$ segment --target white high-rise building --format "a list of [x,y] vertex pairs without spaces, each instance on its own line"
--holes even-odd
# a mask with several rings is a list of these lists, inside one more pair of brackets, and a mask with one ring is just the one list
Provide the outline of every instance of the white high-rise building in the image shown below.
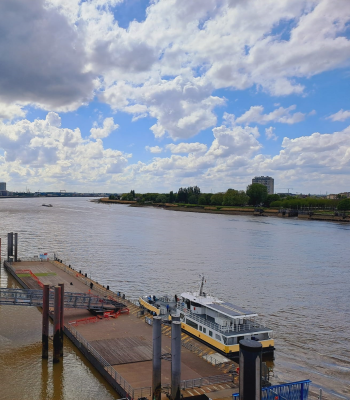
[[257,183],[262,184],[266,186],[268,191],[268,194],[274,194],[274,179],[268,176],[259,176],[261,177],[256,177],[252,179],[252,183]]

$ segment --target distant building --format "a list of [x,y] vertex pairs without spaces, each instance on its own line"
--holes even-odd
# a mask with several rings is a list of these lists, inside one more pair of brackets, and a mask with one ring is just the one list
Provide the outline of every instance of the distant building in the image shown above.
[[0,191],[6,191],[6,183],[4,182],[0,182]]
[[337,199],[338,197],[338,195],[336,194],[329,194],[328,196],[327,194],[327,199]]
[[274,179],[270,177],[266,176],[259,176],[261,177],[256,177],[252,179],[252,184],[255,183],[262,184],[266,186],[268,191],[268,194],[274,194]]

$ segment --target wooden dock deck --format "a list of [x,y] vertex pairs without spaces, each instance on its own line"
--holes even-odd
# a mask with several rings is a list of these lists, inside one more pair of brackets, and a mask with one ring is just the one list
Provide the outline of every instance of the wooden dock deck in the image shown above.
[[[122,396],[128,395],[133,398],[146,397],[151,398],[152,374],[152,326],[145,322],[145,317],[138,316],[140,309],[137,305],[127,299],[120,297],[76,271],[57,261],[39,261],[6,262],[5,266],[24,287],[38,289],[40,285],[35,278],[39,279],[41,283],[53,286],[64,282],[66,292],[88,293],[101,296],[112,296],[126,304],[130,311],[129,314],[124,313],[115,318],[102,318],[89,323],[85,320],[75,324],[74,321],[90,318],[92,314],[87,310],[81,309],[65,309],[64,321],[66,333],[94,365],[105,377],[111,383],[109,376],[117,382],[114,386]],[[211,398],[232,399],[232,393],[237,391],[237,380],[228,373],[238,366],[231,361],[222,362],[215,365],[209,361],[208,354],[212,355],[215,360],[215,351],[182,332],[182,340],[184,344],[191,342],[193,346],[182,346],[181,355],[181,380],[186,382],[187,389],[182,390],[183,397],[189,397],[205,393]],[[171,383],[171,362],[164,359],[162,363],[162,386],[164,390],[164,396]],[[171,347],[170,328],[164,327],[162,337],[162,354],[170,353]],[[204,351],[207,357],[200,356],[197,352],[189,350],[194,348]],[[24,273],[24,270],[30,270],[32,274]],[[92,282],[94,287],[89,288]]]

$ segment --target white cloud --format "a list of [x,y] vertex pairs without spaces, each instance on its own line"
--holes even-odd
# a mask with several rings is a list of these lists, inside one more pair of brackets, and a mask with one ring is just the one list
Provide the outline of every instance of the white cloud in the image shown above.
[[211,187],[215,191],[221,191],[231,187],[244,190],[254,175],[269,175],[275,177],[275,183],[286,181],[293,186],[295,191],[307,193],[319,193],[321,181],[324,191],[335,190],[340,187],[346,188],[350,171],[350,126],[343,131],[327,134],[313,133],[312,135],[293,139],[284,138],[280,152],[276,156],[256,153],[262,147],[258,140],[259,134],[256,128],[235,126],[231,129],[224,126],[213,129],[214,139],[210,149],[205,153],[191,153],[185,156],[173,155],[162,158],[155,158],[149,163],[140,163],[131,167],[136,171],[140,187],[146,182],[152,182],[153,187],[163,187],[166,180],[169,190],[174,190],[178,187],[195,183],[199,185],[203,191],[210,191]]
[[21,105],[13,103],[9,103],[0,102],[0,121],[3,120],[10,120],[10,121],[16,118],[24,118],[26,114]]
[[149,147],[151,146],[146,146],[145,149],[150,152],[156,154],[156,153],[160,153],[164,150],[161,147],[157,146]]
[[296,106],[293,105],[287,108],[280,107],[276,109],[268,114],[263,114],[264,108],[263,106],[251,106],[249,110],[235,120],[235,123],[242,124],[248,124],[253,123],[266,124],[270,122],[277,122],[281,123],[292,124],[303,121],[305,117],[305,114],[298,112],[291,114],[291,111],[295,110]]
[[344,121],[349,118],[350,118],[350,110],[345,110],[341,109],[341,110],[334,114],[333,114],[326,118],[329,119],[330,119],[333,121]]
[[[216,106],[220,106],[224,104],[224,100],[218,97],[210,96],[211,86],[203,86],[199,80],[193,83],[180,77],[174,79],[169,81],[163,80],[156,85],[145,85],[142,87],[132,87],[124,82],[120,82],[105,91],[101,98],[104,101],[108,103],[115,109],[129,112],[144,113],[147,111],[148,115],[157,119],[157,123],[150,128],[156,137],[163,137],[166,133],[173,139],[192,137],[202,130],[215,125],[217,121],[217,118],[213,111]],[[128,104],[136,99],[138,103],[137,109],[133,109],[133,105]],[[143,107],[139,106],[143,102]]]
[[203,153],[207,151],[207,146],[204,144],[197,142],[195,143],[180,143],[176,145],[174,144],[170,144],[166,146],[167,149],[171,151],[171,153],[175,154],[188,153]]
[[231,129],[223,125],[224,126],[217,127],[212,130],[215,138],[207,154],[216,157],[226,157],[233,154],[238,155],[250,155],[260,149],[261,145],[257,139],[260,136],[257,128],[236,126]]
[[102,140],[98,139],[96,141],[84,140],[79,129],[72,130],[61,127],[61,120],[58,114],[50,112],[43,121],[38,119],[34,121],[22,120],[12,124],[4,124],[0,122],[0,148],[4,151],[4,155],[1,159],[4,173],[13,186],[16,181],[31,184],[49,185],[54,184],[57,188],[57,184],[78,185],[89,182],[107,182],[123,171],[127,165],[130,155],[117,150],[104,149]]
[[274,127],[270,127],[265,129],[265,135],[268,140],[272,139],[273,140],[277,140],[278,138],[274,132],[275,128]]
[[105,138],[109,136],[114,130],[118,129],[119,125],[114,123],[114,121],[112,117],[108,117],[110,118],[106,118],[103,122],[103,127],[98,128],[97,122],[94,123],[94,127],[90,130],[91,135],[90,135],[92,138],[99,139]]

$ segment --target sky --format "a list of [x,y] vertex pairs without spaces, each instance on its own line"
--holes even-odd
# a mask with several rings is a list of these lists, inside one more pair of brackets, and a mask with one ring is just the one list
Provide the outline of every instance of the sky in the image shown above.
[[225,191],[229,188],[244,190],[255,176],[267,175],[275,178],[275,192],[311,193],[318,194],[350,191],[350,1],[346,0],[20,0],[0,1],[0,181],[7,182],[7,190],[102,192],[166,192],[197,184],[203,193]]

